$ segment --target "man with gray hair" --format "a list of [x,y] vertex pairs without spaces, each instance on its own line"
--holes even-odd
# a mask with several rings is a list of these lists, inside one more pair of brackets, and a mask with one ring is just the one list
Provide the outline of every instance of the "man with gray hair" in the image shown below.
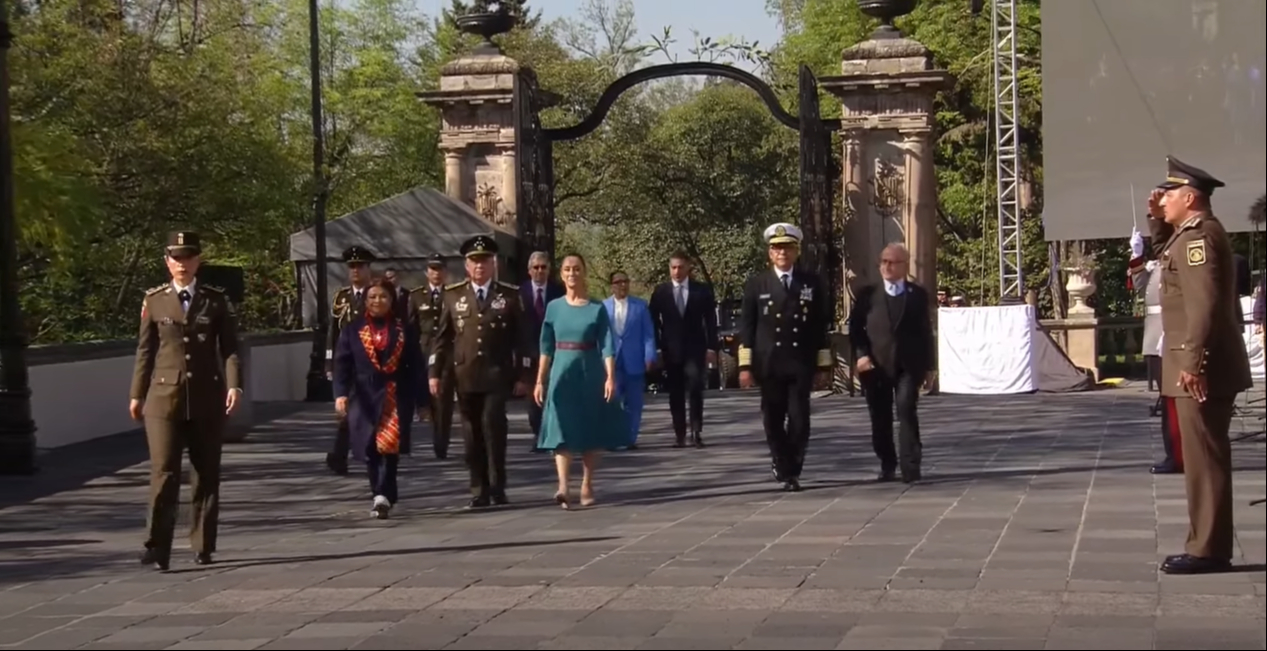
[[[527,326],[530,330],[527,341],[531,348],[525,352],[531,360],[529,370],[535,378],[539,361],[539,345],[541,329],[547,305],[551,301],[564,295],[564,287],[550,279],[551,263],[549,255],[541,250],[531,253],[528,262],[527,269],[529,280],[520,286],[521,299],[525,309],[527,320]],[[529,421],[534,437],[533,443],[530,447],[533,452],[539,451],[535,438],[539,436],[543,409],[532,399],[527,401]]]
[[[849,334],[871,419],[873,450],[881,462],[880,481],[893,481],[900,464],[901,478],[906,484],[920,480],[922,449],[917,412],[917,402],[921,386],[928,384],[934,367],[934,341],[931,316],[932,302],[926,290],[908,279],[910,254],[902,243],[891,243],[880,254],[880,281],[858,289],[849,321]],[[895,402],[899,424],[898,447],[894,445],[893,419]]]

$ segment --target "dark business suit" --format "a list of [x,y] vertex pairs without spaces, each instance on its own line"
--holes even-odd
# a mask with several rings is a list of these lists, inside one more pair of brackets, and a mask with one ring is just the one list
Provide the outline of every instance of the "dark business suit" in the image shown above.
[[900,466],[904,482],[920,478],[921,445],[917,409],[919,390],[933,366],[933,341],[930,300],[926,289],[907,280],[902,293],[891,297],[883,281],[863,288],[857,293],[849,324],[850,339],[856,360],[868,356],[875,368],[861,375],[872,424],[873,447],[881,463],[881,479],[890,480],[899,464],[899,457],[893,441],[893,408],[896,401],[899,425]]
[[718,332],[716,299],[711,287],[689,279],[686,284],[686,303],[681,311],[677,304],[675,282],[666,282],[656,287],[649,302],[652,320],[655,325],[670,398],[670,409],[678,447],[684,447],[688,421],[686,403],[689,394],[689,422],[694,444],[702,448],[703,392],[707,372],[706,353],[718,349]]
[[[542,297],[538,297],[538,290],[534,282],[530,280],[520,285],[519,291],[529,331],[526,335],[525,341],[530,347],[523,352],[531,359],[530,376],[534,381],[537,375],[540,356],[539,351],[540,336],[546,307],[553,299],[563,297],[565,293],[563,286],[548,280],[543,288]],[[536,441],[539,435],[542,417],[542,407],[536,404],[535,400],[529,399],[527,403],[528,415],[531,429],[534,435],[533,449],[536,450]]]

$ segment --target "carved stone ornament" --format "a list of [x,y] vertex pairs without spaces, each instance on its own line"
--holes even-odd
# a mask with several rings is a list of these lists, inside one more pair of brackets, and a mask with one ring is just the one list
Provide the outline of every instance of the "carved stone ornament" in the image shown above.
[[886,218],[892,217],[901,209],[904,199],[904,181],[903,172],[890,162],[879,158],[876,162],[876,168],[872,181],[872,203],[878,214]]
[[476,211],[487,220],[500,226],[506,226],[504,212],[499,210],[502,200],[496,188],[486,182],[478,188],[476,194]]

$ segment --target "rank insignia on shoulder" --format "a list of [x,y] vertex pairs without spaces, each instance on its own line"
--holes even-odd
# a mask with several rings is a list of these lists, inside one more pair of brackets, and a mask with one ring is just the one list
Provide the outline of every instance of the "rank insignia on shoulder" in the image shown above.
[[204,285],[205,288],[214,292],[222,294],[225,293],[224,288],[218,286],[210,285]]
[[1204,238],[1197,240],[1188,242],[1186,246],[1186,253],[1189,266],[1196,266],[1203,265],[1206,261],[1206,251]]
[[465,286],[469,284],[469,280],[464,280],[459,282],[451,284],[445,286],[445,290],[448,291],[458,289]]
[[518,286],[514,285],[514,284],[502,281],[497,281],[497,284],[505,288],[513,290],[518,290]]
[[161,292],[165,290],[170,285],[164,284],[151,288],[145,292],[147,296],[153,295]]

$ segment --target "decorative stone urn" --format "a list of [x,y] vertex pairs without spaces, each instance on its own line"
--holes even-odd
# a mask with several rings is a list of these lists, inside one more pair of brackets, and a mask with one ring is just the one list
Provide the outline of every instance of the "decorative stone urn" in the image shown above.
[[1094,314],[1094,309],[1086,304],[1087,299],[1094,294],[1097,289],[1095,270],[1089,266],[1079,266],[1066,269],[1068,277],[1065,288],[1073,303],[1068,310],[1071,315],[1075,314],[1086,315]]
[[871,39],[898,38],[902,35],[894,26],[893,22],[896,18],[911,13],[916,8],[917,0],[857,0],[860,9],[864,14],[880,20],[881,24],[871,35]]

